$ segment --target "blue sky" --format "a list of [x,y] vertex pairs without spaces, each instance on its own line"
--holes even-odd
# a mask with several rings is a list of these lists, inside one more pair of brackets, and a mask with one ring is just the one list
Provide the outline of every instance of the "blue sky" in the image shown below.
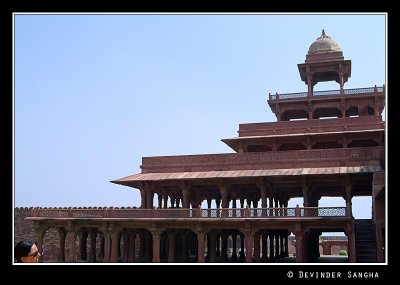
[[[237,136],[238,123],[277,121],[266,103],[268,93],[285,93],[306,91],[307,87],[300,79],[296,64],[304,62],[309,46],[320,35],[322,29],[338,43],[346,59],[352,60],[352,75],[344,88],[379,86],[385,83],[385,15],[248,15],[168,15],[15,15],[15,82],[14,106],[15,140],[15,206],[140,206],[139,190],[113,184],[108,181],[139,172],[142,156],[150,156],[234,152],[220,139]],[[355,217],[371,216],[370,200],[354,198]],[[314,90],[338,89],[337,83],[319,83]],[[344,205],[343,200],[322,199],[320,205]]]

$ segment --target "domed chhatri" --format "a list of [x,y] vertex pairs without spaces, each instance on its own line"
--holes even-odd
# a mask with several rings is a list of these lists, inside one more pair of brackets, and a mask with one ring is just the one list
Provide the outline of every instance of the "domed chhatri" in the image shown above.
[[328,36],[326,35],[324,30],[322,30],[322,32],[321,36],[316,39],[311,45],[309,49],[308,54],[326,53],[335,52],[341,51],[341,50],[338,44]]

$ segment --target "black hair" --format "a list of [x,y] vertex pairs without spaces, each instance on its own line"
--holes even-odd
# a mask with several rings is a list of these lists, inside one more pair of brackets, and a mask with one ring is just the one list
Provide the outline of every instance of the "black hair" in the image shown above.
[[28,256],[34,243],[35,242],[29,241],[21,241],[17,243],[14,250],[14,255],[18,263],[22,263],[23,262],[20,258]]

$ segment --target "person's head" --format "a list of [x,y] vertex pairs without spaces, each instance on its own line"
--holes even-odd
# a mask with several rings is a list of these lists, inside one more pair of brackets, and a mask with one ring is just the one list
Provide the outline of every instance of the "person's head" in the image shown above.
[[14,255],[18,263],[36,263],[38,262],[41,255],[39,252],[37,247],[35,243],[30,241],[21,241],[16,244],[14,251]]

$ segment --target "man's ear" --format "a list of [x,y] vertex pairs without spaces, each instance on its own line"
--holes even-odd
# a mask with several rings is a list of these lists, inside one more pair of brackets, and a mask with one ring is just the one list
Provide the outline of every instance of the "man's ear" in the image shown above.
[[21,261],[24,262],[26,262],[28,257],[21,257]]

